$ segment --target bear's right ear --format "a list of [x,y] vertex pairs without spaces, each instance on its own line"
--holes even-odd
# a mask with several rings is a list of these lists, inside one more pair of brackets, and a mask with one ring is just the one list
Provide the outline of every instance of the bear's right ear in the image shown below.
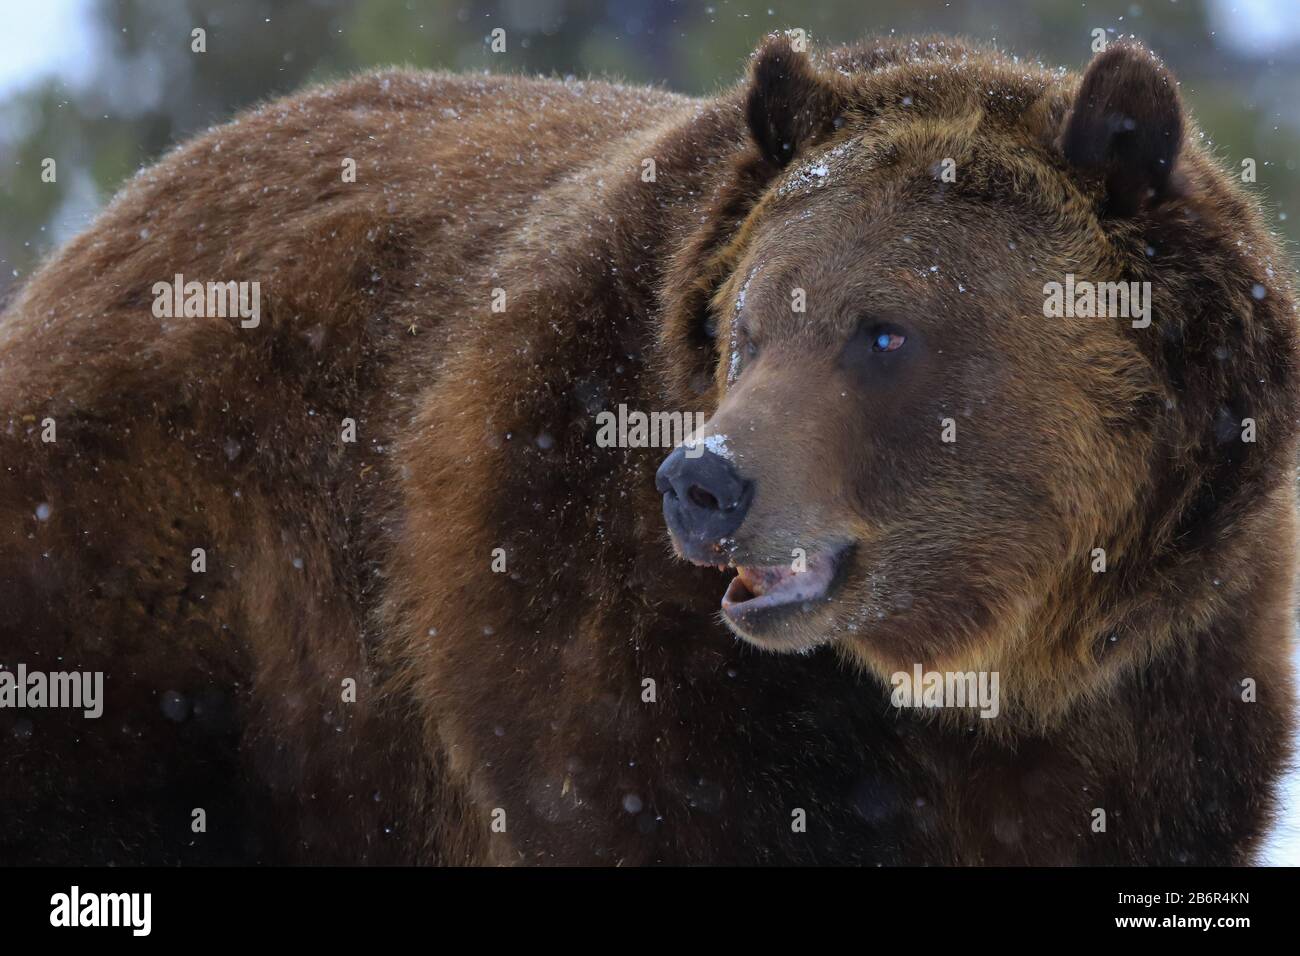
[[746,103],[746,115],[751,134],[765,159],[779,169],[787,165],[804,146],[832,130],[844,101],[833,80],[818,74],[806,53],[797,51],[788,35],[779,34],[771,37],[754,54]]
[[1144,205],[1156,205],[1166,196],[1181,146],[1184,115],[1174,79],[1150,52],[1135,44],[1113,44],[1092,60],[1084,76],[1058,142],[1066,159],[1078,170],[1101,177],[1106,189],[1105,210],[1109,215],[1130,216]]

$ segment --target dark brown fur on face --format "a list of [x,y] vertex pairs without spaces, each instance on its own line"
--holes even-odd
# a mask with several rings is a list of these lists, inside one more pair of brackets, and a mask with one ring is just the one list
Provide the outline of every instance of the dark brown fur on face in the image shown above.
[[[31,279],[0,321],[0,664],[106,672],[104,717],[0,709],[6,751],[0,860],[56,862],[386,861],[456,863],[1247,863],[1270,817],[1289,732],[1294,561],[1295,335],[1285,263],[1254,207],[1201,150],[1165,70],[1137,47],[1114,46],[1080,80],[947,40],[870,42],[812,61],[775,37],[736,90],[709,101],[601,84],[384,72],[272,104],[189,143],[135,180],[95,224]],[[653,478],[664,450],[596,447],[596,413],[618,407],[712,412],[759,488],[737,543],[765,563],[801,544],[853,543],[841,590],[799,655],[768,653],[733,637],[716,612],[727,575],[671,558]],[[999,669],[1005,701],[999,719],[894,709],[887,676],[916,662],[930,669]],[[1042,318],[1042,285],[1066,273],[1153,283],[1152,325]],[[893,313],[929,350],[881,393],[841,360],[865,305]],[[262,320],[153,318],[150,288],[173,277],[261,282]],[[745,314],[763,345],[733,381],[729,375],[738,293],[753,272]],[[938,401],[959,423],[956,444],[939,442]],[[800,283],[810,306],[797,318],[777,306]],[[831,173],[823,187],[799,178],[824,158]],[[944,157],[957,160],[954,184],[929,172]],[[1090,571],[1091,548],[1106,548],[1108,571]],[[357,443],[340,441],[343,418],[356,420]],[[356,159],[357,182],[340,182],[343,159]],[[207,572],[190,571],[195,547],[207,549]]]

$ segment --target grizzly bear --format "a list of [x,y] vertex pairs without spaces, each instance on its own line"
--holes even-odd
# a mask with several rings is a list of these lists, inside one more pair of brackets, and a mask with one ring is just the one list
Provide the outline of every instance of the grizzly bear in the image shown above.
[[[812,55],[778,34],[761,44],[741,85],[709,100],[596,82],[383,71],[272,103],[197,137],[136,177],[98,219],[24,284],[0,322],[0,664],[4,664],[0,860],[43,863],[330,862],[485,864],[1235,864],[1249,862],[1272,818],[1293,719],[1289,650],[1295,601],[1296,330],[1288,264],[1254,203],[1205,150],[1168,71],[1136,42],[1113,42],[1079,77],[953,39],[879,40]],[[602,415],[655,421],[597,443]],[[699,413],[707,424],[667,440],[668,424]]]

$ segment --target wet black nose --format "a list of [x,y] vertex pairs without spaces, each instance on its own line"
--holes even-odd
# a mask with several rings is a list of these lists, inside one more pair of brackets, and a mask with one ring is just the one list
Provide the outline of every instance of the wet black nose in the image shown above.
[[659,468],[656,477],[656,488],[662,493],[665,519],[670,530],[681,544],[701,546],[714,544],[734,533],[744,521],[753,497],[753,483],[742,478],[730,461],[698,446],[690,447],[683,445],[675,449]]

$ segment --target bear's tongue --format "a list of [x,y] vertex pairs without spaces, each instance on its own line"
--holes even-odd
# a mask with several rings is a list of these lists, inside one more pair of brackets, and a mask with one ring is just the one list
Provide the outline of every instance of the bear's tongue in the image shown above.
[[797,572],[787,565],[763,566],[737,565],[737,576],[730,582],[722,602],[723,610],[727,612],[757,611],[764,608],[815,600],[825,596],[833,578],[836,564],[832,555],[818,555],[809,560],[806,571]]
[[753,596],[759,597],[778,587],[785,581],[793,579],[794,573],[788,566],[737,566],[737,578]]

